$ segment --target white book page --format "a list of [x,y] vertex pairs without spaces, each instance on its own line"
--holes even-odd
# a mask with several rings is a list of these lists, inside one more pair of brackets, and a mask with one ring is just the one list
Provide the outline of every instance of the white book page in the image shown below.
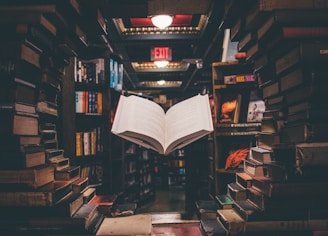
[[165,113],[161,106],[147,99],[142,98],[133,95],[126,97],[122,95],[120,98],[119,104],[116,113],[112,130],[113,133],[117,134],[129,131],[151,137],[157,140],[164,146],[164,133]]
[[191,98],[185,100],[173,106],[167,111],[166,116],[166,120],[165,149],[172,143],[177,140],[181,139],[189,135],[194,134],[193,138],[197,137],[199,132],[200,131],[204,130],[209,132],[213,131],[213,126],[211,113],[209,104],[209,100],[208,95],[198,95]]

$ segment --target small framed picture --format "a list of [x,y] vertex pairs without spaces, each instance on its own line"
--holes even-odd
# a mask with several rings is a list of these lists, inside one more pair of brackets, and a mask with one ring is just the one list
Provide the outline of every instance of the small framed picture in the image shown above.
[[239,93],[223,93],[218,95],[218,114],[217,118],[218,123],[238,123],[239,121],[240,110],[241,104],[242,95]]
[[247,117],[247,122],[261,122],[263,118],[263,114],[265,110],[265,105],[264,101],[260,100],[255,100],[257,101],[250,101],[249,103]]

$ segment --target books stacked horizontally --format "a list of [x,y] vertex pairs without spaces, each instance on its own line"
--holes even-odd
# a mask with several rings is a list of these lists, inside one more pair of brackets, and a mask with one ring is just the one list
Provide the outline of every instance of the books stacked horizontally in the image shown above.
[[[88,178],[80,178],[80,166],[71,166],[68,158],[64,157],[64,152],[59,148],[57,136],[57,127],[58,117],[57,104],[63,70],[66,63],[67,55],[59,52],[55,45],[58,41],[57,28],[54,18],[58,16],[60,5],[43,3],[39,5],[28,4],[28,6],[11,5],[7,6],[0,5],[2,34],[0,38],[0,76],[2,84],[0,88],[0,146],[1,156],[0,179],[0,212],[0,231],[12,234],[31,233],[37,230],[53,229],[64,230],[71,232],[75,230],[83,234],[88,230],[94,233],[102,216],[96,206],[84,203],[83,194],[88,185]],[[62,1],[64,5],[68,3],[73,1]]]
[[[249,157],[244,160],[244,172],[236,174],[236,182],[227,185],[227,194],[233,198],[234,204],[232,210],[218,210],[218,216],[220,221],[230,233],[264,231],[306,231],[327,230],[327,216],[323,213],[328,211],[327,196],[328,176],[324,173],[328,165],[327,161],[328,137],[328,103],[323,97],[328,88],[326,77],[326,67],[328,60],[328,9],[326,3],[310,1],[278,0],[274,1],[260,0],[246,6],[233,18],[227,12],[222,27],[231,28],[231,40],[238,43],[238,52],[246,52],[246,62],[254,64],[254,71],[263,99],[266,103],[266,110],[263,114],[261,131],[256,137],[256,146],[251,148]],[[241,7],[238,0],[227,5],[228,12]],[[283,224],[278,223],[284,221],[289,223]]]

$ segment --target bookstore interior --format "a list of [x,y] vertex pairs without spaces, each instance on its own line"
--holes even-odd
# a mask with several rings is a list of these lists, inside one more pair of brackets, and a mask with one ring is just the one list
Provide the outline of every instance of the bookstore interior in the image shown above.
[[233,235],[264,236],[328,236],[328,105],[327,101],[328,83],[326,71],[328,63],[328,0],[57,0],[2,0],[0,4],[1,43],[0,48],[0,121],[0,146],[2,163],[0,170],[0,233],[8,235],[25,235],[48,236],[52,235],[139,236],[227,236]]

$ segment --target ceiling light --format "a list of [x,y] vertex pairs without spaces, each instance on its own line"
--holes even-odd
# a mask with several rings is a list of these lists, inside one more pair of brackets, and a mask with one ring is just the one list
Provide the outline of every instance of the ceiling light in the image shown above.
[[173,17],[168,15],[156,15],[151,18],[151,20],[154,26],[155,26],[161,29],[165,29],[166,27],[170,26],[173,20]]
[[156,82],[158,83],[156,84],[160,85],[164,85],[165,84],[165,80],[160,80]]
[[167,66],[169,63],[170,62],[166,60],[162,60],[160,61],[154,61],[154,63],[158,68],[162,68]]

